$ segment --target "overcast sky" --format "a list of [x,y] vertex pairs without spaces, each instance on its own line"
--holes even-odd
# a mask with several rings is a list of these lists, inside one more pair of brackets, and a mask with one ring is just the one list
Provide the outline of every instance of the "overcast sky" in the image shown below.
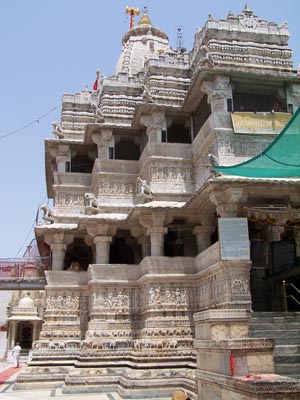
[[[0,54],[1,58],[0,77],[0,137],[10,133],[32,123],[28,128],[0,139],[0,181],[1,185],[0,208],[1,239],[0,244],[0,258],[19,257],[23,255],[26,246],[34,236],[33,227],[38,205],[47,202],[44,167],[44,138],[53,138],[51,121],[59,120],[62,94],[80,92],[87,85],[92,88],[96,70],[100,69],[105,76],[112,76],[120,53],[122,37],[130,27],[125,12],[126,5],[142,8],[148,6],[148,14],[153,25],[163,30],[169,36],[170,44],[176,49],[176,27],[181,26],[183,30],[183,44],[189,51],[192,47],[196,29],[204,26],[210,12],[216,19],[225,18],[231,9],[236,15],[243,10],[246,1],[234,0],[189,0],[185,1],[173,0],[124,1],[120,0],[10,0],[0,2]],[[294,53],[294,67],[297,68],[300,59],[299,52],[300,47],[299,0],[253,0],[248,2],[248,6],[261,18],[279,23],[286,21],[291,34],[290,45]],[[38,122],[33,122],[46,113],[50,113]]]

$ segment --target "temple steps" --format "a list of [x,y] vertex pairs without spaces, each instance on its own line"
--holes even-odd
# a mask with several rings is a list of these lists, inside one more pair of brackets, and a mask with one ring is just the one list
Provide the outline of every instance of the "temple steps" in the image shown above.
[[289,376],[296,378],[300,378],[300,312],[264,312],[252,313],[249,328],[249,336],[256,338],[269,338],[274,340],[274,355],[275,373],[277,374]]

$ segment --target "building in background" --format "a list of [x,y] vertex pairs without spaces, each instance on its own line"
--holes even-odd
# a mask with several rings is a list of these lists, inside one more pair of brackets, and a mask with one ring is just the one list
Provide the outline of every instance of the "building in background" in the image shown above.
[[[166,34],[153,26],[146,13],[122,38],[123,47],[114,75],[104,78],[98,72],[93,92],[87,89],[75,94],[64,94],[62,101],[61,121],[53,123],[54,138],[45,140],[47,196],[53,200],[54,207],[43,206],[44,220],[35,230],[40,256],[51,257],[51,270],[45,272],[47,281],[42,328],[38,339],[33,342],[32,361],[26,371],[18,376],[17,388],[63,383],[63,392],[98,391],[112,387],[124,396],[140,397],[169,395],[176,388],[184,388],[193,399],[236,398],[259,399],[271,392],[271,398],[296,398],[300,392],[295,370],[277,357],[272,340],[262,338],[267,332],[257,330],[267,321],[271,333],[274,319],[285,337],[294,328],[283,328],[297,317],[290,312],[300,309],[297,303],[291,301],[282,280],[289,284],[288,291],[299,284],[299,164],[294,164],[295,154],[268,175],[268,164],[262,164],[250,175],[228,174],[218,166],[230,166],[254,158],[270,145],[287,123],[294,129],[292,137],[299,135],[297,110],[300,103],[300,76],[293,66],[287,25],[261,20],[247,6],[238,16],[230,12],[226,19],[216,20],[210,16],[204,27],[196,32],[192,50],[172,49]],[[294,333],[294,351],[298,351],[299,337]],[[299,155],[299,147],[295,146],[291,150]]]

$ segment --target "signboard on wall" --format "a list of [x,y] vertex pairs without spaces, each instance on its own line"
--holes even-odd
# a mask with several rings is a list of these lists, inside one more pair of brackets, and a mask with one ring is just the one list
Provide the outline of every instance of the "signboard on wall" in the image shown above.
[[221,255],[221,260],[250,260],[250,249],[247,218],[218,218],[219,239]]
[[286,125],[291,118],[291,114],[287,113],[283,113],[277,112],[273,114],[269,113],[257,112],[258,113],[250,112],[233,112],[231,116],[233,127],[235,133],[246,134],[279,134]]

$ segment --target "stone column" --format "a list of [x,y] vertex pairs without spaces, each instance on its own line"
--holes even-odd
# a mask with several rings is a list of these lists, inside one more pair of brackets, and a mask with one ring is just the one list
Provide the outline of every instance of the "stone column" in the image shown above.
[[197,226],[193,229],[193,233],[196,237],[198,253],[200,253],[206,249],[211,246],[211,241],[212,227],[210,226]]
[[33,327],[32,341],[34,342],[34,341],[38,340],[38,325],[39,321],[32,321]]
[[66,169],[66,162],[70,162],[70,157],[68,156],[60,156],[56,157],[57,168],[57,172],[67,172]]
[[163,111],[154,111],[149,115],[142,115],[140,119],[141,124],[145,126],[146,126],[147,130],[148,141],[151,142],[161,142],[161,133],[164,121],[165,121],[165,115]]
[[147,232],[150,236],[151,252],[151,256],[163,256],[164,254],[164,236],[167,232],[167,229],[162,227],[150,227],[152,228],[148,228]]
[[109,127],[102,127],[100,132],[94,133],[92,134],[92,138],[93,142],[97,145],[98,153],[98,158],[103,159],[109,159],[109,146],[112,140],[113,129]]
[[154,213],[154,212],[150,214],[142,214],[139,216],[139,220],[142,226],[147,229],[147,233],[150,237],[151,256],[164,256],[164,236],[168,230],[164,227],[165,217],[165,213]]
[[67,248],[67,244],[68,246],[73,240],[73,235],[67,235],[64,233],[56,233],[54,234],[46,234],[45,237],[45,241],[50,247],[52,253],[51,268],[53,270],[60,271],[64,269],[64,264],[65,252]]
[[64,269],[64,261],[66,248],[67,246],[66,245],[61,243],[62,244],[51,244],[50,246],[52,254],[52,270],[61,271]]
[[110,236],[95,236],[94,238],[94,242],[96,246],[96,264],[109,264],[109,258],[110,242],[112,241],[112,237]]
[[227,112],[227,98],[232,98],[232,90],[230,82],[230,78],[226,76],[215,76],[214,80],[204,81],[201,86],[201,90],[206,94],[208,98],[208,102],[211,106],[212,113],[221,112]]
[[65,166],[66,162],[71,160],[71,155],[70,146],[65,144],[60,144],[59,143],[58,148],[52,148],[50,151],[51,157],[55,157],[56,161],[57,169],[58,172],[66,172],[66,170]]
[[10,348],[13,348],[15,346],[16,342],[17,326],[18,322],[16,321],[11,321],[12,324],[11,329],[11,344]]
[[142,256],[143,258],[149,256],[150,256],[151,252],[151,248],[149,238],[148,236],[143,236],[138,239],[138,242],[141,246],[142,252]]

